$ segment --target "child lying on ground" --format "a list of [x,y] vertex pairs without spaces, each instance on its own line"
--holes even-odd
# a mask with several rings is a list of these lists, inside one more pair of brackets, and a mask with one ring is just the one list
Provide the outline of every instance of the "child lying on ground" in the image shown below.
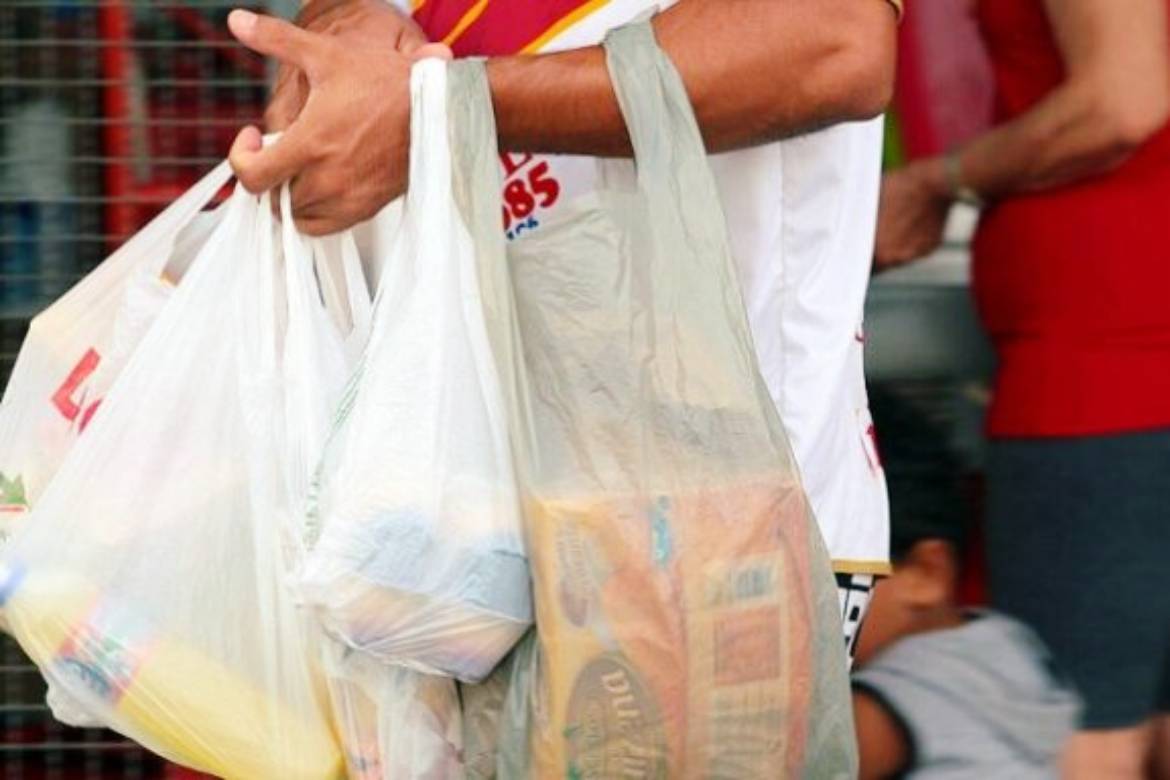
[[963,544],[958,496],[940,506],[914,500],[927,490],[944,480],[917,473],[911,499],[899,503],[898,480],[891,470],[891,490],[896,510],[893,517],[893,574],[876,585],[869,615],[858,640],[854,681],[854,708],[859,741],[862,780],[897,776],[921,779],[1022,780],[1057,777],[1060,752],[1078,724],[1079,700],[1053,666],[1052,660],[1036,635],[1024,624],[994,611],[962,609],[955,600]]

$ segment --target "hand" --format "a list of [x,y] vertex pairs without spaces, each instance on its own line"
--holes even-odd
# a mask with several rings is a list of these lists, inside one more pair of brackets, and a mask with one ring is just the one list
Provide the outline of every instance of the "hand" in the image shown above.
[[[306,30],[338,38],[348,45],[359,43],[363,45],[387,46],[403,54],[409,55],[428,43],[424,33],[413,21],[384,0],[313,0],[302,9],[295,20],[296,24]],[[308,79],[302,71],[285,62],[280,62],[272,97],[264,116],[264,124],[268,132],[282,131],[290,125],[303,108],[309,92]]]
[[239,182],[251,192],[262,192],[289,181],[294,216],[301,231],[314,235],[333,233],[370,218],[404,190],[407,170],[410,107],[409,78],[412,61],[429,55],[450,58],[450,50],[440,44],[425,44],[406,55],[395,48],[396,38],[386,42],[365,32],[351,37],[334,37],[304,30],[280,19],[237,10],[228,17],[232,33],[249,48],[295,67],[305,75],[309,87],[303,109],[276,143],[262,149],[260,130],[250,126],[241,130],[228,155]]
[[875,249],[874,271],[881,271],[904,264],[927,255],[942,243],[944,229],[953,200],[941,157],[913,162],[904,167],[885,174],[882,181]]

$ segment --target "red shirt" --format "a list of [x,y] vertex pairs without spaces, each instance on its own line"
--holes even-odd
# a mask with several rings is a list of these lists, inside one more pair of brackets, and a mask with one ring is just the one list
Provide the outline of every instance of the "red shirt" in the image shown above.
[[[980,312],[997,350],[1000,363],[988,429],[994,437],[1086,435],[1170,427],[1170,130],[1167,126],[1118,169],[1065,187],[1007,199],[984,212],[974,243],[974,288]],[[1029,109],[1063,81],[1066,72],[1041,0],[980,0],[979,13],[997,84],[997,122],[1008,121]]]

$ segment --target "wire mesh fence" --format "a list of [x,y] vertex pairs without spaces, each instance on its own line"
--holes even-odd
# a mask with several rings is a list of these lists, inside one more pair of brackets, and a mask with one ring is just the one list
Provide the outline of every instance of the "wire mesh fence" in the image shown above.
[[[184,2],[129,0],[6,0],[0,4],[0,381],[7,377],[29,317],[65,290],[224,155],[237,128],[260,115],[267,89],[266,62],[237,45],[226,32],[225,17],[235,3],[218,0]],[[252,5],[286,15],[297,0]]]
[[[0,0],[0,388],[6,383],[31,317],[60,295],[224,156],[238,127],[261,116],[270,74],[264,61],[236,44],[226,32],[225,17],[232,7],[244,6],[289,16],[300,0],[186,0]],[[0,776],[6,780],[187,777],[131,743],[107,731],[67,728],[52,719],[44,702],[44,682],[10,639],[0,637]]]

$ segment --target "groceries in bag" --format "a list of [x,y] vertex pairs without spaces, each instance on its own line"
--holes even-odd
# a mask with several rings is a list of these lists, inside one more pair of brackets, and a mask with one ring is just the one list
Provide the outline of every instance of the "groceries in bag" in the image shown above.
[[558,767],[590,777],[671,776],[682,767],[702,767],[707,776],[756,778],[781,767],[792,771],[802,766],[804,743],[791,724],[810,706],[811,647],[804,632],[810,619],[806,589],[809,577],[807,540],[792,535],[807,511],[802,496],[790,482],[761,481],[679,493],[608,499],[570,498],[542,502],[532,516],[532,540],[544,682],[548,692],[549,731],[564,738],[536,742],[537,776]]
[[[74,681],[65,688],[87,712],[113,709],[119,721],[135,724],[133,736],[148,745],[181,746],[175,755],[188,764],[239,778],[269,777],[275,767],[267,757],[257,752],[248,732],[237,729],[237,723],[267,722],[272,731],[298,746],[296,765],[281,765],[284,778],[339,778],[337,748],[329,731],[265,694],[252,683],[188,645],[167,636],[140,615],[126,599],[103,598],[97,589],[68,574],[8,572],[3,587],[14,595],[4,600],[6,607],[31,619],[21,624],[22,635],[29,638],[22,647],[39,666],[52,670],[50,678]],[[191,721],[200,723],[200,740],[191,739]]]
[[202,244],[221,219],[222,211],[199,212],[231,178],[226,161],[216,168],[59,299],[33,319],[0,403],[0,541],[15,533],[75,441],[90,422],[120,370],[162,308]]
[[10,574],[4,610],[11,632],[52,685],[105,724],[171,760],[224,778],[295,778],[331,780],[345,775],[322,666],[319,630],[293,600],[286,583],[296,562],[300,509],[319,443],[345,380],[344,340],[315,288],[313,262],[287,223],[277,226],[267,200],[237,189],[223,208],[225,213],[112,387],[83,437],[78,439],[37,503],[33,521],[12,541],[3,561]]
[[849,778],[857,773],[854,739],[835,585],[822,541],[809,511],[783,430],[757,366],[715,187],[686,91],[645,22],[612,32],[606,42],[607,61],[634,149],[635,164],[604,162],[601,190],[578,199],[508,247],[529,384],[535,442],[526,481],[526,527],[536,606],[536,630],[508,661],[509,690],[501,709],[497,766],[500,777]]
[[448,678],[419,674],[407,669],[387,667],[361,653],[332,642],[325,647],[327,673],[334,714],[338,727],[350,780],[451,780],[464,777],[460,702],[453,681]]
[[[350,647],[389,664],[474,682],[485,677],[531,624],[530,580],[523,548],[521,506],[513,454],[518,350],[498,223],[498,169],[491,113],[462,114],[466,101],[448,100],[446,64],[436,60],[419,63],[412,73],[412,168],[401,229],[384,264],[368,349],[343,402],[315,487],[306,533],[311,550],[299,579],[299,590],[329,633]],[[452,165],[452,151],[472,156]],[[461,118],[448,122],[448,111]]]

